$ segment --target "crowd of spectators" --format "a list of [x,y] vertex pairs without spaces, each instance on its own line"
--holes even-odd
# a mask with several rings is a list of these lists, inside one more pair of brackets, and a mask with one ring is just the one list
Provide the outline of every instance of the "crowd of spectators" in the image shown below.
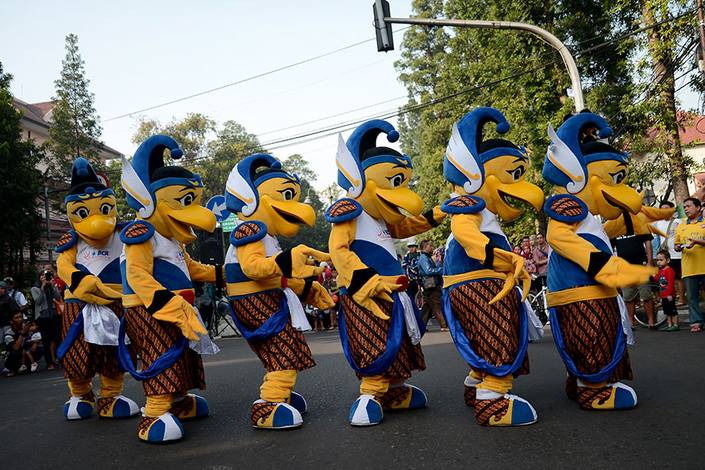
[[56,356],[56,350],[61,338],[61,315],[63,308],[63,292],[66,286],[51,270],[44,270],[38,277],[37,281],[31,286],[17,286],[13,277],[5,277],[0,283],[0,335],[2,339],[0,353],[4,358],[3,374],[10,377],[19,374],[36,372],[40,370],[39,361],[44,358],[46,369],[53,370],[59,366]]

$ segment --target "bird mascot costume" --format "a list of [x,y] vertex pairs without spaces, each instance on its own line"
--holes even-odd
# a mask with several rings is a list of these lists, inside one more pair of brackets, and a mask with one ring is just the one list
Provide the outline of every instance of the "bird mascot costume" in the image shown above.
[[334,304],[327,291],[314,279],[323,269],[309,264],[309,256],[318,261],[331,261],[327,254],[301,244],[288,250],[281,250],[277,236],[294,237],[302,225],[313,225],[316,215],[311,205],[300,202],[301,188],[298,177],[283,170],[280,161],[267,154],[255,154],[244,159],[233,168],[227,181],[225,192],[227,208],[238,216],[240,222],[231,235],[225,263],[225,272],[232,317],[241,332],[266,369],[266,373],[260,389],[260,398],[253,403],[251,410],[251,420],[253,427],[261,429],[281,429],[299,427],[307,407],[305,399],[293,390],[298,372],[313,367],[315,363],[302,332],[310,329],[301,302],[323,309],[333,308]]
[[[123,303],[126,310],[121,328],[120,359],[126,369],[138,380],[143,382],[146,404],[138,429],[138,438],[151,444],[177,440],[184,436],[180,420],[208,416],[208,406],[205,398],[188,393],[189,388],[205,389],[203,365],[198,351],[215,347],[209,341],[200,316],[193,306],[195,296],[192,281],[216,282],[215,267],[194,262],[184,248],[196,239],[193,228],[213,232],[216,222],[214,215],[201,205],[203,185],[199,176],[182,167],[164,165],[165,150],[173,160],[180,158],[183,153],[176,142],[168,136],[155,135],[141,144],[130,163],[123,158],[122,186],[126,190],[128,203],[137,213],[137,218],[120,232],[124,247],[121,265],[123,276]],[[136,371],[122,341],[125,332],[141,357],[144,370]]]
[[122,396],[124,372],[118,360],[118,340],[119,320],[123,315],[119,259],[122,249],[116,218],[116,201],[113,191],[104,184],[86,159],[79,157],[73,163],[70,190],[65,199],[66,210],[72,229],[60,238],[56,247],[58,274],[68,287],[65,292],[65,309],[62,319],[62,335],[64,339],[56,354],[62,361],[71,396],[64,406],[64,414],[67,420],[79,420],[92,416],[97,401],[92,389],[92,380],[96,372],[100,377],[100,397],[97,402],[98,415],[102,418],[127,418],[137,414],[140,410],[134,401]]
[[423,327],[418,310],[404,290],[407,283],[394,244],[394,240],[419,234],[437,226],[445,217],[438,206],[422,215],[423,203],[420,197],[409,188],[412,172],[411,160],[397,151],[375,144],[379,134],[385,134],[389,143],[398,140],[399,135],[392,125],[382,120],[371,120],[359,126],[345,143],[340,135],[337,157],[338,183],[349,196],[333,203],[326,211],[326,219],[333,224],[329,241],[329,251],[338,274],[338,284],[341,288],[339,319],[339,331],[345,357],[360,379],[360,395],[351,408],[348,419],[353,426],[379,425],[383,418],[383,409],[405,410],[426,407],[427,397],[421,389],[405,383],[414,370],[424,370],[425,364],[420,344]]
[[[508,222],[519,217],[523,211],[510,205],[509,197],[526,202],[539,210],[543,203],[544,195],[539,187],[524,180],[530,162],[526,150],[505,139],[483,139],[483,126],[488,123],[495,123],[498,134],[505,134],[511,128],[502,113],[494,108],[485,107],[473,110],[454,125],[444,160],[444,176],[451,183],[454,196],[442,205],[442,210],[451,216],[451,233],[445,247],[443,304],[451,335],[460,354],[470,364],[470,372],[465,381],[465,401],[468,406],[474,407],[477,423],[489,426],[515,426],[533,424],[538,417],[531,403],[510,393],[514,377],[529,373],[527,347],[529,339],[542,336],[541,325],[525,298],[530,285],[530,278],[524,267],[524,258],[511,252],[510,244],[498,222],[498,217]],[[523,292],[515,285],[522,283]]]
[[628,156],[601,140],[613,135],[605,119],[591,112],[582,112],[568,118],[555,132],[549,124],[548,132],[551,141],[543,168],[543,177],[556,186],[556,194],[547,199],[544,210],[548,218],[547,240],[552,249],[548,267],[548,301],[552,333],[560,355],[567,369],[566,393],[585,410],[609,410],[634,408],[638,402],[635,390],[619,381],[633,378],[626,346],[633,338],[624,303],[616,288],[643,284],[656,271],[652,268],[631,264],[613,254],[608,237],[598,216],[608,220],[617,219],[625,210],[635,215],[642,210],[641,195],[626,184]]

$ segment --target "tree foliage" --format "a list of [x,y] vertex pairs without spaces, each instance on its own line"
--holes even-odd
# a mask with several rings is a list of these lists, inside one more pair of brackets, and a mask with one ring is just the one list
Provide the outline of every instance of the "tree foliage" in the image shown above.
[[4,72],[0,62],[0,160],[2,164],[0,168],[0,200],[2,204],[3,225],[0,231],[0,273],[15,276],[18,282],[34,279],[29,266],[25,265],[25,255],[28,251],[30,263],[34,263],[40,235],[41,221],[37,209],[37,199],[42,183],[42,175],[36,168],[37,164],[44,159],[44,153],[31,141],[23,140],[20,125],[21,113],[16,110],[9,88],[12,76]]
[[66,55],[62,63],[62,68],[60,76],[55,82],[55,95],[52,99],[57,103],[52,110],[52,125],[49,129],[51,153],[49,172],[51,176],[61,179],[65,179],[70,175],[71,163],[77,154],[90,159],[97,157],[102,131],[94,105],[94,95],[88,89],[90,82],[85,76],[84,63],[78,48],[78,36],[69,33],[65,42]]
[[[396,64],[400,79],[408,90],[409,98],[399,122],[402,148],[414,161],[415,187],[429,207],[449,197],[449,187],[442,175],[442,162],[452,124],[476,106],[492,106],[504,112],[512,127],[504,137],[528,149],[532,164],[526,178],[550,194],[551,188],[540,176],[548,141],[546,127],[549,122],[556,128],[574,109],[568,91],[570,80],[559,55],[542,41],[527,33],[507,30],[412,26],[404,34],[401,58]],[[562,40],[577,59],[588,109],[605,116],[624,143],[632,143],[656,123],[638,99],[646,81],[634,70],[642,57],[646,35],[628,35],[643,19],[643,1],[667,3],[681,0],[624,0],[624,4],[603,0],[482,0],[413,0],[413,16],[427,17],[516,21],[537,25],[553,33]],[[542,214],[529,209],[520,219],[504,226],[510,238],[520,231],[534,230],[536,217],[543,225]],[[444,240],[449,230],[445,224],[426,235],[436,241]],[[488,137],[497,136],[487,125]],[[638,177],[642,180],[648,176],[642,171]],[[663,10],[660,19],[668,16]]]
[[[223,194],[225,183],[230,172],[237,163],[250,154],[266,152],[255,135],[250,133],[241,125],[234,121],[227,121],[219,127],[211,118],[202,114],[190,113],[184,119],[171,121],[165,125],[154,119],[140,119],[132,141],[138,144],[152,135],[163,134],[173,137],[179,144],[184,152],[184,161],[178,163],[198,172],[204,183],[204,201],[217,194]],[[284,248],[302,243],[324,250],[327,246],[329,227],[323,216],[323,211],[327,204],[311,186],[318,176],[302,155],[294,154],[284,159],[282,163],[285,170],[299,175],[301,181],[302,199],[311,204],[317,214],[315,227],[303,227],[297,236],[289,240],[281,239]],[[119,181],[119,173],[118,166],[107,170],[111,180]],[[118,210],[121,215],[130,218],[130,212],[126,205],[119,205]],[[192,251],[198,254],[198,247],[194,246]],[[122,190],[116,188],[116,194]]]

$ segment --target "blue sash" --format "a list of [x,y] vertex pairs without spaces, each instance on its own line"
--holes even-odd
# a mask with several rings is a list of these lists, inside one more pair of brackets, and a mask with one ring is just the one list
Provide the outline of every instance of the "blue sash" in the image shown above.
[[279,310],[273,314],[261,325],[257,329],[253,330],[246,328],[238,318],[232,306],[232,302],[244,298],[272,291],[264,291],[259,293],[236,296],[229,297],[229,306],[231,317],[244,338],[248,341],[260,341],[265,340],[281,332],[289,321],[289,309],[286,297],[283,292],[281,296]]
[[83,316],[82,311],[79,311],[79,314],[69,328],[65,337],[60,345],[56,350],[57,360],[62,361],[65,355],[70,348],[78,337],[83,333],[84,324],[84,320]]
[[[345,312],[341,301],[339,308],[339,316],[338,321],[339,333],[344,354],[347,361],[353,370],[361,375],[379,375],[385,373],[389,368],[399,351],[404,331],[404,317],[403,306],[397,292],[392,292],[393,303],[389,329],[387,333],[387,340],[385,349],[383,353],[369,365],[365,367],[359,367],[355,362],[350,349],[345,318]],[[341,297],[347,294],[345,290],[341,288]],[[419,319],[419,326],[422,327],[421,322]]]
[[555,308],[549,308],[550,321],[553,337],[559,353],[569,373],[584,381],[592,383],[598,383],[607,380],[623,357],[626,345],[625,335],[622,330],[621,318],[617,326],[617,334],[611,360],[608,364],[599,371],[592,374],[586,374],[579,372],[573,360],[567,352],[558,320],[558,315]]
[[[520,309],[519,316],[519,348],[515,357],[511,364],[504,364],[500,366],[493,366],[476,354],[459,321],[452,312],[450,297],[451,290],[469,282],[477,282],[475,281],[469,281],[443,289],[443,311],[453,340],[457,350],[466,362],[475,370],[481,371],[497,377],[503,377],[513,373],[522,365],[528,346],[528,322],[527,313],[520,297],[519,302]],[[519,292],[514,288],[515,295],[519,296]]]
[[149,368],[137,371],[133,363],[127,347],[125,343],[125,316],[123,316],[120,321],[118,341],[118,357],[121,367],[128,372],[134,378],[139,381],[142,381],[153,378],[162,373],[167,369],[173,366],[189,345],[188,339],[182,335],[178,341],[151,364]]

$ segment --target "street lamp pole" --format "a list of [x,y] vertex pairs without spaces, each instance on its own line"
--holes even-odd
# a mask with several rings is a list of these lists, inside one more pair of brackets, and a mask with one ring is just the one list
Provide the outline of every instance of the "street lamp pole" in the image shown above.
[[374,7],[375,19],[375,25],[378,37],[378,50],[383,51],[392,50],[394,46],[391,37],[391,24],[403,24],[433,26],[451,26],[463,28],[516,30],[527,32],[537,37],[558,51],[567,69],[570,79],[576,111],[579,112],[585,108],[580,76],[574,59],[564,44],[555,36],[544,29],[534,25],[519,22],[501,21],[445,19],[417,18],[396,18],[388,16],[389,6],[387,0],[376,0]]

